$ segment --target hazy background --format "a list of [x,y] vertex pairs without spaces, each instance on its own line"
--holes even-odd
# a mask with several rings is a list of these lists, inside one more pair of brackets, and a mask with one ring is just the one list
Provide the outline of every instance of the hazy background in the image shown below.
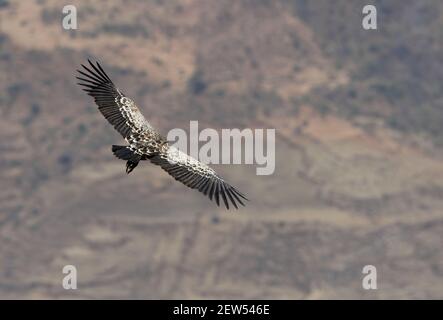
[[[135,298],[142,299],[189,298],[356,299],[415,298],[443,298],[443,10],[443,1],[384,0],[380,1],[281,0],[277,1],[254,0],[110,1],[0,0],[0,298]],[[200,128],[276,128],[276,174],[256,177],[254,166],[226,165],[215,169],[252,199],[246,208],[236,211],[224,211],[196,192],[176,182],[158,168],[143,162],[129,177],[125,172],[125,163],[112,156],[110,144],[122,144],[122,137],[107,123],[89,97],[76,85],[75,70],[88,58],[98,59],[118,86],[139,105],[146,117],[165,135],[170,128],[189,128],[189,120],[199,120]],[[373,3],[378,9],[378,31],[364,31],[361,26],[363,5]],[[62,30],[62,6],[75,3],[78,10],[78,30]],[[378,290],[367,291],[362,288],[362,267],[370,263],[378,268]],[[78,291],[67,291],[62,288],[62,268],[69,263],[78,269]]]

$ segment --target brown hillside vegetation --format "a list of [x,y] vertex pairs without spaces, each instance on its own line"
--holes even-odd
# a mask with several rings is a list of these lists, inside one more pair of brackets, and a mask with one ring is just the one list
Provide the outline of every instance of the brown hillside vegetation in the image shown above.
[[[151,299],[182,298],[362,299],[377,298],[443,298],[443,253],[441,249],[443,229],[443,86],[443,2],[402,0],[374,1],[379,11],[379,31],[364,31],[361,26],[361,10],[366,1],[245,0],[123,1],[71,0],[78,10],[78,31],[62,29],[62,5],[57,0],[0,1],[0,177],[0,298],[136,298]],[[238,212],[226,211],[178,183],[158,168],[143,162],[129,177],[124,170],[124,163],[111,154],[111,144],[122,144],[122,137],[105,121],[93,103],[76,84],[75,71],[88,58],[99,60],[116,84],[136,102],[150,122],[164,134],[174,127],[188,129],[190,120],[199,120],[199,128],[276,128],[276,171],[271,176],[257,176],[254,165],[219,165],[214,167],[231,183],[247,194],[251,201]],[[78,267],[78,291],[62,289],[62,267],[69,264]],[[378,291],[362,289],[362,268],[369,264],[378,267]]]

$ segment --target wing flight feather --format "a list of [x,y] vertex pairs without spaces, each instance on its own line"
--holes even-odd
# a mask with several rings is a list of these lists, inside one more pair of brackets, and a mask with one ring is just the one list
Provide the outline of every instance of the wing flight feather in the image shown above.
[[240,192],[235,188],[223,180],[213,169],[180,151],[174,147],[169,146],[168,150],[152,157],[150,161],[154,164],[158,165],[176,180],[193,189],[197,190],[210,198],[210,200],[214,200],[219,207],[221,199],[228,210],[231,204],[237,209],[239,204],[244,205],[244,201],[248,199]]
[[144,131],[148,130],[152,128],[148,122],[141,113],[133,101],[127,97],[117,88],[97,61],[95,66],[89,59],[89,67],[82,64],[83,70],[77,70],[79,74],[76,78],[82,82],[77,83],[82,86],[84,91],[89,95],[93,97],[100,111],[103,115],[115,128],[124,138],[128,138],[132,134],[139,134]]

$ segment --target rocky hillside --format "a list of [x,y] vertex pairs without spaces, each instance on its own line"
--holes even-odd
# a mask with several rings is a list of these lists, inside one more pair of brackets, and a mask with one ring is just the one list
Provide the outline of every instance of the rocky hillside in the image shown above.
[[[62,6],[58,0],[0,1],[0,178],[0,298],[301,298],[306,299],[345,298],[443,298],[443,254],[440,249],[443,229],[443,131],[442,58],[443,2],[402,0],[374,1],[379,13],[378,31],[364,31],[361,26],[363,1],[250,0],[120,1],[71,1],[78,9],[78,30],[62,29]],[[253,165],[220,165],[215,168],[252,200],[247,207],[236,212],[225,212],[197,193],[183,187],[157,168],[144,163],[127,177],[123,163],[112,156],[109,145],[122,143],[121,137],[104,120],[92,102],[76,85],[75,70],[90,57],[100,61],[117,85],[138,104],[146,116],[163,134],[172,128],[188,129],[190,120],[198,120],[200,128],[276,128],[276,172],[270,176],[257,176]],[[378,267],[378,290],[368,291],[361,288],[362,267],[368,264]],[[62,289],[62,268],[69,263],[78,269],[78,291]]]

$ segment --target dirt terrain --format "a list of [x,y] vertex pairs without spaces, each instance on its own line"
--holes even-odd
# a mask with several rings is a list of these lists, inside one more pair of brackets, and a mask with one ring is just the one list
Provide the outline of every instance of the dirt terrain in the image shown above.
[[[361,27],[361,10],[365,1],[207,0],[161,1],[71,1],[78,9],[78,30],[63,30],[61,23],[63,16],[61,2],[53,0],[0,1],[0,299],[86,299],[108,298],[131,299],[238,299],[376,299],[443,299],[443,176],[442,55],[443,5],[432,1],[375,1],[380,18],[378,31],[364,31]],[[152,124],[165,134],[172,128],[189,128],[189,120],[199,120],[199,128],[276,128],[276,171],[271,176],[257,176],[254,165],[214,165],[225,179],[247,194],[251,201],[239,211],[227,211],[171,179],[165,172],[145,162],[127,176],[124,163],[112,156],[111,145],[123,143],[118,133],[104,120],[89,97],[76,84],[75,71],[87,58],[98,59],[118,86],[135,101]],[[362,289],[362,267],[373,264],[377,269],[378,290]],[[62,284],[64,265],[75,265],[78,272],[78,290],[64,290]]]

